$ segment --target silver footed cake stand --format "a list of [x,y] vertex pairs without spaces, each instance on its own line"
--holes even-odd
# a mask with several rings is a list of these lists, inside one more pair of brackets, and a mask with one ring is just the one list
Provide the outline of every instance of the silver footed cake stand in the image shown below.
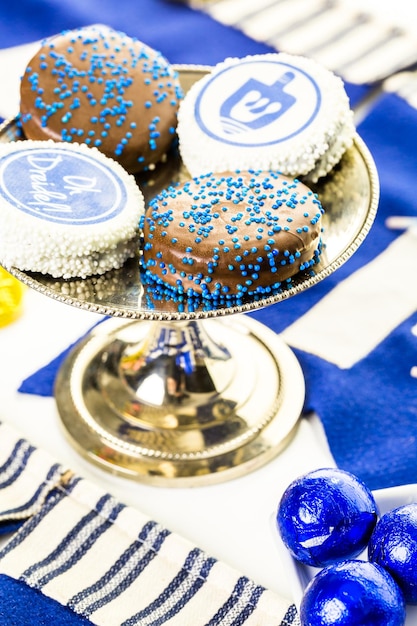
[[[65,434],[80,453],[106,470],[156,485],[185,486],[220,482],[246,473],[269,461],[285,447],[295,433],[302,411],[305,395],[304,376],[295,355],[277,334],[244,313],[276,304],[305,290],[330,275],[354,253],[367,235],[375,217],[379,195],[378,177],[372,157],[360,137],[356,136],[354,144],[331,174],[314,186],[324,207],[324,251],[319,266],[298,275],[279,292],[266,294],[257,299],[213,305],[188,299],[171,298],[157,287],[142,283],[138,258],[131,259],[119,270],[81,280],[61,280],[8,267],[8,271],[32,288],[56,300],[107,316],[68,355],[57,376],[54,395]],[[168,184],[186,175],[174,150],[166,161],[138,181],[147,199]],[[207,68],[178,67],[184,90],[206,73]],[[22,140],[15,120],[0,128],[0,142]]]

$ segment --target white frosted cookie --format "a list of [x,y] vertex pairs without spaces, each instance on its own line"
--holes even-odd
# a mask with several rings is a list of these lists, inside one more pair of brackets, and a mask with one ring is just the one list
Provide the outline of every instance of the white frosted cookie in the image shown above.
[[352,145],[355,132],[352,112],[342,80],[330,71],[308,58],[281,53],[272,53],[241,58],[229,58],[214,67],[212,71],[193,85],[180,105],[177,128],[181,158],[192,176],[232,169],[248,169],[275,170],[292,177],[305,176],[312,182],[325,175],[338,163],[346,150]]
[[31,140],[0,145],[0,260],[5,267],[16,267],[23,271],[38,272],[65,279],[100,274],[112,269],[121,267],[128,257],[132,257],[138,249],[138,223],[144,212],[144,198],[134,179],[120,165],[97,150],[84,145]]

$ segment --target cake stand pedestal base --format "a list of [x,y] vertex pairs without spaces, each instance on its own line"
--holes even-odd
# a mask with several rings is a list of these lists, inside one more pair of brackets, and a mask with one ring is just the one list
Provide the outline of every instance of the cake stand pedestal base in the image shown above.
[[104,321],[74,347],[58,373],[55,394],[61,421],[71,442],[81,454],[106,470],[148,483],[163,486],[188,486],[220,482],[245,474],[270,460],[288,444],[295,432],[303,408],[305,390],[304,379],[299,363],[291,350],[274,332],[246,315],[240,315],[206,320],[166,321]]

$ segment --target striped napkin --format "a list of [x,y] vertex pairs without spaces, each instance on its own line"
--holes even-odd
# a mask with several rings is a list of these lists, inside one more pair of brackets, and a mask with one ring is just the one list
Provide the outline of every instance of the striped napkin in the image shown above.
[[[259,0],[220,0],[209,2],[195,0],[190,3],[203,9],[217,21],[240,30],[253,39],[288,53],[308,56],[335,72],[351,83],[362,84],[380,81],[406,67],[414,65],[417,61],[416,34],[399,14],[398,7],[388,15],[380,2],[341,0]],[[404,2],[405,16],[409,15],[409,7]]]
[[90,482],[78,476],[58,463],[45,452],[34,447],[8,425],[0,423],[0,532],[10,533],[8,540],[0,549],[0,623],[9,626],[43,625],[152,626],[299,626],[298,615],[294,606],[203,551],[133,508],[126,506]]

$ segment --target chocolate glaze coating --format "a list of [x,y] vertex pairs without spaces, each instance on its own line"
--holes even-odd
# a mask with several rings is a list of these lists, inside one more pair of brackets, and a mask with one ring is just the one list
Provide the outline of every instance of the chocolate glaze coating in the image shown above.
[[308,268],[318,260],[321,242],[321,218],[323,210],[317,197],[304,183],[270,171],[244,171],[203,175],[169,188],[153,199],[147,210],[143,224],[144,238],[143,264],[147,273],[181,289],[209,296],[216,294],[247,294],[260,293],[267,286],[275,287],[301,270]]
[[182,95],[177,74],[161,54],[137,40],[107,27],[88,27],[64,32],[44,42],[27,67],[21,81],[20,122],[27,139],[82,142],[95,147],[119,162],[131,173],[143,170],[150,164],[157,163],[166,152],[174,139],[179,101]]

